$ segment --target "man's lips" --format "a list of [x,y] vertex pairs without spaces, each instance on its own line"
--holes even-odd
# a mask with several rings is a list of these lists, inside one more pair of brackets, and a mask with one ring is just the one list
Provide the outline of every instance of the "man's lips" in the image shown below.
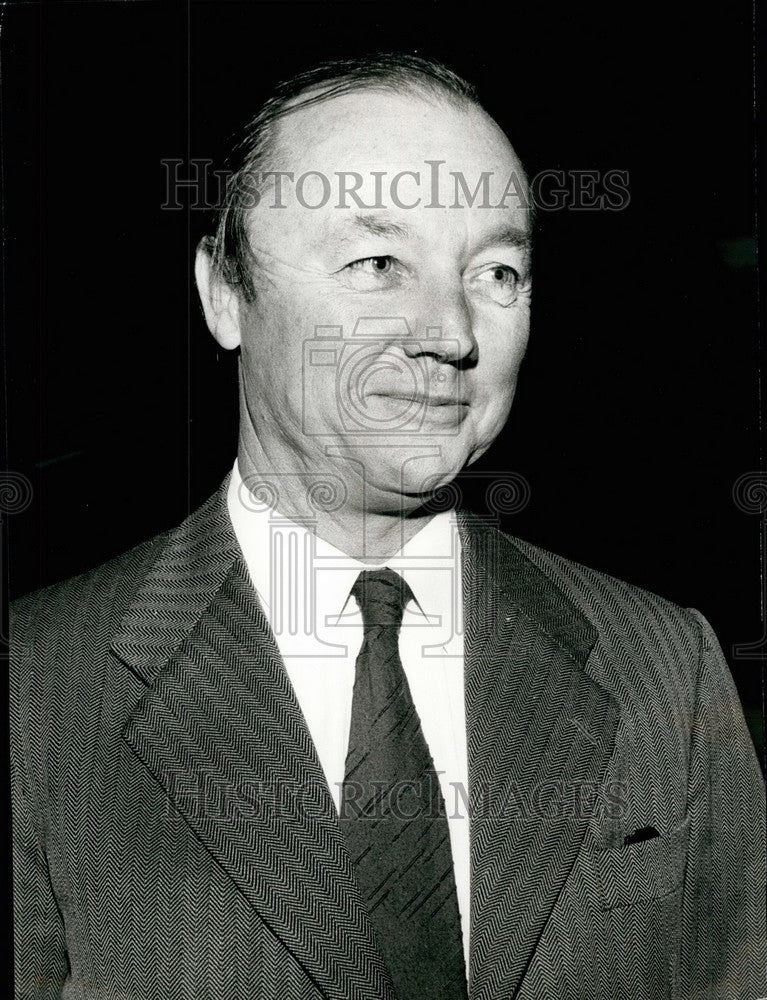
[[469,404],[467,400],[455,396],[434,394],[426,394],[407,392],[400,392],[396,390],[392,391],[371,393],[371,395],[419,405],[434,406],[468,406]]

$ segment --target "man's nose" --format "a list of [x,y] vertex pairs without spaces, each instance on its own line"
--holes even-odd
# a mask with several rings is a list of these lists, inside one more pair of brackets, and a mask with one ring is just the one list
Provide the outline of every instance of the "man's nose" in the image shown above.
[[413,358],[429,354],[444,363],[472,362],[477,356],[477,343],[473,328],[473,317],[464,292],[462,288],[430,297],[428,302],[423,305],[418,321],[414,326],[413,337],[402,344],[406,356]]

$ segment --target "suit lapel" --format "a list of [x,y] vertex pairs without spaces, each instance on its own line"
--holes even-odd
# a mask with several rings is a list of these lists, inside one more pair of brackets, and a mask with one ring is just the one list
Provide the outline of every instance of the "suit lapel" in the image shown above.
[[588,808],[579,809],[579,788],[587,789],[600,780],[614,742],[618,716],[617,703],[583,669],[596,636],[593,626],[509,539],[463,511],[458,519],[463,546],[466,699],[471,819],[471,999],[479,1000],[516,995],[548,918],[579,851],[588,824]]
[[394,997],[390,981],[377,949],[321,766],[270,629],[256,597],[227,515],[226,480],[218,492],[169,538],[139,590],[112,649],[148,686],[124,728],[124,739],[161,784],[189,825],[255,910],[326,996],[335,998]]

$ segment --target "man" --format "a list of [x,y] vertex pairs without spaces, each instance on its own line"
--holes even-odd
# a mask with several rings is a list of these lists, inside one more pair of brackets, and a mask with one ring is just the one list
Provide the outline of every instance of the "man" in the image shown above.
[[502,534],[468,511],[439,510],[440,491],[493,443],[508,414],[530,327],[530,220],[525,174],[511,146],[466,83],[436,62],[389,55],[319,67],[279,87],[246,131],[215,238],[200,245],[196,274],[206,320],[220,346],[240,350],[240,432],[236,463],[221,488],[180,526],[93,571],[18,601],[14,613],[13,732],[17,994],[21,997],[560,998],[755,998],[765,993],[763,782],[734,688],[715,638],[701,615]]

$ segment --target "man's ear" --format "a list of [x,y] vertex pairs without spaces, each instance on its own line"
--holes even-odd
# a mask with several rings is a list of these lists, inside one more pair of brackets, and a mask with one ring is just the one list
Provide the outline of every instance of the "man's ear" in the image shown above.
[[198,244],[195,263],[195,278],[205,317],[209,330],[222,348],[229,350],[237,348],[241,341],[239,318],[239,301],[236,293],[223,279],[213,267],[212,254],[212,240],[205,236]]

